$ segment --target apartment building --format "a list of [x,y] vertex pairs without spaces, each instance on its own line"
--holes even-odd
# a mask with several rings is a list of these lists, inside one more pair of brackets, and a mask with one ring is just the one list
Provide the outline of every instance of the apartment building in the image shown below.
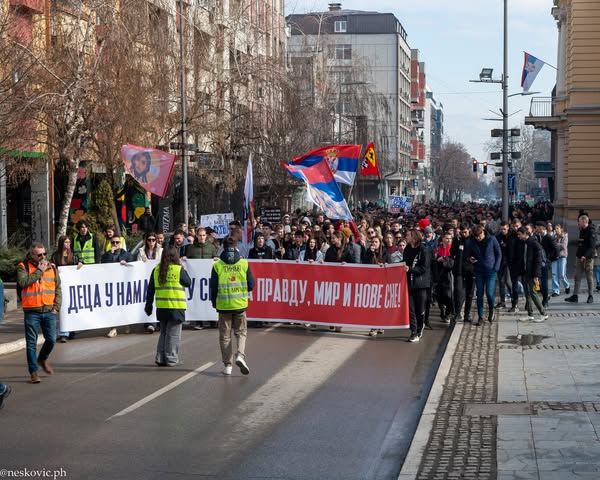
[[[335,123],[328,139],[330,143],[352,143],[362,135],[356,132],[357,119],[361,119],[364,138],[375,143],[380,170],[385,187],[384,195],[408,193],[412,187],[411,136],[413,129],[411,117],[411,50],[407,42],[407,33],[401,23],[393,14],[344,9],[341,3],[330,3],[328,11],[289,15],[286,19],[289,31],[288,54],[290,64],[303,64],[305,74],[302,79],[308,92],[316,97],[316,93],[328,90],[331,95],[319,97],[329,102],[335,112]],[[371,189],[365,189],[365,197],[372,199],[378,199],[377,185],[373,184]]]

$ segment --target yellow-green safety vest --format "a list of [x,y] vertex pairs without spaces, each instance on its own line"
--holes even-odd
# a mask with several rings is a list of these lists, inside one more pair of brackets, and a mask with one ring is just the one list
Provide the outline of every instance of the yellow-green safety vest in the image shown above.
[[218,276],[218,287],[216,305],[216,309],[220,311],[229,311],[242,310],[248,308],[248,286],[247,282],[248,262],[244,259],[240,259],[236,264],[228,264],[221,260],[215,263],[213,267]]
[[155,290],[156,309],[176,309],[185,310],[187,305],[186,300],[185,288],[180,283],[180,279],[181,265],[169,265],[166,278],[166,283],[161,285],[159,282],[159,277],[160,265],[155,267],[153,271]]
[[79,257],[79,261],[83,264],[92,264],[96,263],[95,261],[94,238],[92,234],[90,234],[90,239],[86,240],[82,248],[79,239],[78,233],[74,238],[73,243],[73,252]]

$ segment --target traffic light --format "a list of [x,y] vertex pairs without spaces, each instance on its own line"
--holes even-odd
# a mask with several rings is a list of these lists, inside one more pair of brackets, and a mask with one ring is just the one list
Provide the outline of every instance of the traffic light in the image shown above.
[[473,159],[472,162],[472,168],[474,173],[478,172],[477,171],[478,161],[475,159]]
[[487,162],[483,162],[483,174],[487,174],[488,163]]

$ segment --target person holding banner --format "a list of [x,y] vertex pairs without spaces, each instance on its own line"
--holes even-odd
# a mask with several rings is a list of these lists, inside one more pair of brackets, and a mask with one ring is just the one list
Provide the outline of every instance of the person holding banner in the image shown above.
[[[71,248],[71,239],[67,236],[64,235],[59,237],[56,250],[51,257],[51,262],[58,267],[60,266],[77,265],[77,269],[80,269],[83,265],[79,260],[78,256],[74,254]],[[59,331],[57,340],[61,343],[66,343],[68,338],[74,338],[75,332],[62,331]]]
[[163,251],[159,265],[154,268],[150,277],[144,311],[149,317],[152,313],[154,299],[156,295],[156,317],[160,324],[160,333],[157,345],[155,360],[156,366],[164,366],[173,367],[181,364],[178,356],[181,340],[182,325],[185,320],[185,314],[187,305],[185,288],[191,285],[190,277],[181,264],[177,248],[168,245]]
[[212,306],[218,311],[219,341],[224,366],[223,375],[232,375],[233,348],[232,350],[232,330],[237,340],[237,352],[235,358],[235,362],[243,375],[248,375],[250,371],[246,361],[245,349],[247,333],[246,311],[248,307],[249,292],[254,289],[254,279],[248,261],[241,258],[240,253],[235,247],[235,240],[229,236],[223,243],[223,251],[220,256],[220,260],[213,264],[210,282],[210,294]]
[[73,241],[73,253],[78,256],[82,264],[91,264],[100,263],[101,257],[103,252],[96,236],[89,231],[89,222],[84,219],[77,221],[76,228],[79,233],[75,235]]
[[407,232],[406,238],[408,243],[404,251],[404,261],[406,265],[408,287],[409,295],[410,323],[411,335],[407,341],[414,343],[419,342],[423,334],[426,312],[426,306],[428,298],[428,292],[431,287],[431,262],[432,250],[423,244],[423,234],[420,229],[413,228]]
[[[101,259],[101,263],[119,263],[122,265],[126,265],[127,263],[135,261],[133,255],[122,248],[122,237],[114,235],[111,239],[111,245],[110,250],[104,253]],[[107,334],[108,339],[116,337],[118,333],[116,328],[111,328]],[[126,327],[126,333],[129,333],[129,327]]]

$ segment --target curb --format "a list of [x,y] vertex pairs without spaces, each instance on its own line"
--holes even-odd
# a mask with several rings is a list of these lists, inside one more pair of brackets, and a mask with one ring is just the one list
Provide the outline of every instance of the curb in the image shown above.
[[[0,344],[0,356],[3,355],[13,353],[21,350],[26,348],[26,341],[23,337],[23,339],[18,340],[2,344]],[[44,343],[44,338],[40,334],[37,344],[38,346]]]
[[422,460],[423,454],[431,433],[436,413],[450,369],[456,349],[465,322],[457,322],[454,327],[433,383],[412,441],[397,480],[415,480]]

